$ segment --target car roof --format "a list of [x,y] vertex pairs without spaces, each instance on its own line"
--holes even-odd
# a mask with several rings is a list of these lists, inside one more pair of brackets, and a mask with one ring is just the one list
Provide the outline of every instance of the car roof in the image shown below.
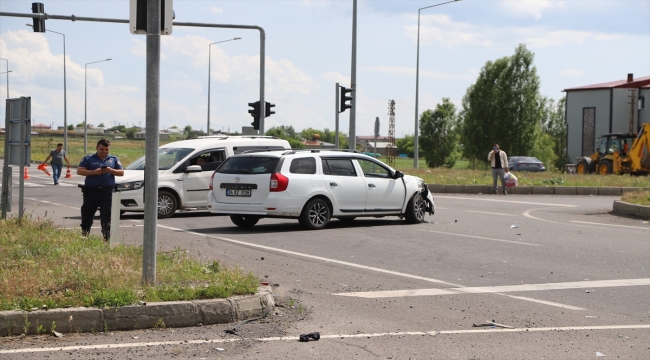
[[233,157],[255,156],[266,157],[277,157],[279,158],[287,156],[293,156],[297,157],[318,154],[319,156],[345,158],[360,158],[378,162],[387,165],[381,161],[357,151],[345,150],[347,149],[333,150],[307,149],[275,150],[276,149],[269,150],[259,149],[261,150],[254,150],[246,151],[242,153],[233,155]]
[[165,148],[194,148],[213,145],[216,142],[233,143],[238,142],[245,143],[250,141],[269,140],[277,140],[280,142],[286,142],[286,140],[270,136],[203,136],[197,138],[172,142],[161,146]]

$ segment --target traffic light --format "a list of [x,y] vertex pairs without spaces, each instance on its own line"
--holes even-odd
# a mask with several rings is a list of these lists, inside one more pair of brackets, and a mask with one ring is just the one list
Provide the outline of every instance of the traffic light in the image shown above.
[[[353,98],[352,96],[348,96],[347,94],[355,90],[349,88],[341,87],[340,96],[340,102],[339,104],[340,108],[339,112],[341,113],[345,111],[347,109],[352,108],[351,102]],[[348,104],[347,101],[351,101]]]
[[270,109],[274,107],[277,105],[273,104],[269,103],[270,102],[265,102],[265,117],[269,117],[270,115],[275,114],[275,111],[273,111]]
[[[130,9],[129,26],[132,34],[147,34],[147,0],[130,0]],[[175,19],[175,15],[173,9],[173,0],[162,0],[160,6],[161,14],[160,12],[161,35],[170,35],[172,32],[172,27],[173,19]]]
[[[45,20],[43,19],[32,18],[33,20],[33,31],[36,32],[40,32],[44,33],[46,31],[45,26]],[[44,4],[35,2],[36,3],[32,3],[32,13],[37,14],[43,14],[45,13],[44,8]]]
[[260,111],[260,103],[261,102],[257,101],[252,103],[248,103],[248,106],[253,108],[248,110],[248,112],[254,119],[252,123],[250,124],[253,126],[254,130],[259,130],[260,114],[259,109]]

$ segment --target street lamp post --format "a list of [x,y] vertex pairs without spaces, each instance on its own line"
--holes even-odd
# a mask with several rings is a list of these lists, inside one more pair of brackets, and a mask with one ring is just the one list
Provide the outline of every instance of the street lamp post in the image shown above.
[[206,132],[209,137],[210,133],[210,95],[211,63],[211,46],[215,44],[231,41],[242,39],[239,37],[234,37],[236,38],[221,41],[212,43],[209,44],[209,61],[208,82],[208,91],[207,118],[207,130]]
[[415,106],[415,117],[414,140],[414,168],[418,169],[418,160],[419,156],[418,145],[419,114],[418,105],[419,78],[419,51],[420,29],[420,14],[421,10],[439,6],[450,3],[459,1],[461,0],[453,0],[442,3],[425,7],[418,9],[418,22],[417,45],[417,51],[416,74],[416,83]]
[[5,98],[9,99],[9,73],[11,72],[8,67],[8,60],[3,58],[0,58],[0,60],[2,60],[6,61],[6,65],[7,71],[5,72],[7,75],[7,85],[6,83],[7,91],[7,97]]
[[[63,39],[63,47],[64,69],[64,143],[63,141],[64,146],[64,150],[67,154],[68,150],[67,139],[68,139],[67,128],[67,100],[66,77],[66,51],[65,34],[59,32],[46,29],[46,31],[61,35],[62,35]],[[30,27],[34,26],[31,24],[25,24]]]
[[88,63],[85,64],[85,72],[84,99],[84,157],[87,153],[87,65],[93,64],[96,63],[108,61],[113,60],[110,58],[107,59]]

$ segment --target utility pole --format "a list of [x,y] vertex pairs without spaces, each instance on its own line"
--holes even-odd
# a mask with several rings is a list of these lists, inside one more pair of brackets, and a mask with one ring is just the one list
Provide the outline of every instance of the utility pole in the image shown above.
[[356,80],[356,50],[357,44],[356,40],[357,36],[357,0],[353,0],[353,16],[352,39],[352,48],[351,71],[351,82],[352,96],[350,114],[349,135],[349,150],[356,150],[356,89],[357,85]]
[[388,110],[389,119],[388,140],[389,144],[387,150],[387,160],[389,166],[395,166],[395,155],[397,150],[395,143],[395,100],[389,100],[389,106]]

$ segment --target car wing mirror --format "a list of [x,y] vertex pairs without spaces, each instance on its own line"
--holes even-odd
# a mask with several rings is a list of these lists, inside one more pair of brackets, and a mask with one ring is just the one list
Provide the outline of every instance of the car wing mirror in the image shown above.
[[395,179],[402,178],[404,177],[404,173],[401,172],[401,171],[397,171],[393,174],[393,178]]
[[201,172],[202,171],[202,167],[199,165],[191,165],[187,167],[185,171],[187,173]]

